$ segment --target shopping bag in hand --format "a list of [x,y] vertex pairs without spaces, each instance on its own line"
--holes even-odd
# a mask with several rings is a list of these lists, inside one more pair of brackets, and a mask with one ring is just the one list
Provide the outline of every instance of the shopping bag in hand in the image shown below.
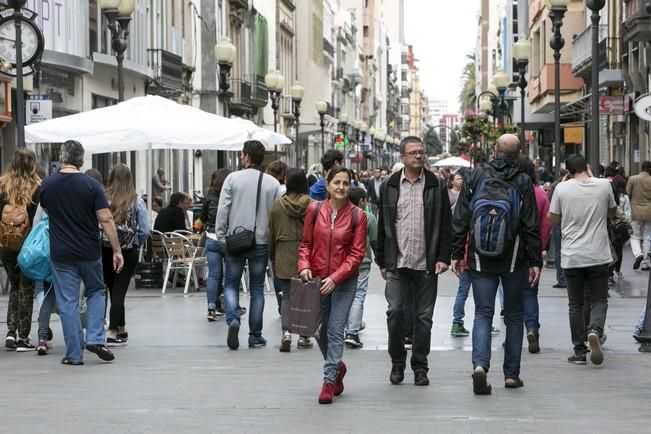
[[290,284],[290,297],[289,324],[288,328],[290,332],[304,336],[315,336],[318,328],[321,322],[321,296],[320,291],[321,283],[321,279],[313,279],[305,282],[299,278],[292,278]]

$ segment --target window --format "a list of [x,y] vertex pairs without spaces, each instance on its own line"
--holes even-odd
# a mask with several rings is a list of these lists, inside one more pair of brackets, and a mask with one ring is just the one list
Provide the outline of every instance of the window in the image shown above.
[[363,28],[363,37],[367,38],[369,35],[369,27],[366,25],[364,25]]

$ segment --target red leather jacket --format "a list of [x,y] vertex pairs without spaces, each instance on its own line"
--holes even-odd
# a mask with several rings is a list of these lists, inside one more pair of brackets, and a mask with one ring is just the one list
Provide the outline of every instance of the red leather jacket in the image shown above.
[[310,269],[314,277],[324,278],[329,277],[338,285],[351,278],[357,276],[359,267],[364,257],[366,249],[367,227],[367,220],[365,212],[357,210],[357,221],[353,232],[352,223],[355,206],[348,202],[345,206],[338,211],[334,224],[331,224],[331,214],[330,199],[325,200],[315,221],[314,215],[318,202],[313,202],[308,206],[304,222],[303,235],[299,250],[299,256],[297,269],[299,273],[305,269]]

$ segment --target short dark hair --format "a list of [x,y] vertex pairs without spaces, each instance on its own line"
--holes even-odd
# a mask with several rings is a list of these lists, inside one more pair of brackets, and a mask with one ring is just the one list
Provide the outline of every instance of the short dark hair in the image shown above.
[[301,169],[295,168],[291,168],[287,170],[286,181],[286,194],[307,194],[308,190],[308,186],[307,179],[305,172]]
[[575,175],[576,173],[587,172],[587,162],[584,156],[580,154],[574,154],[567,157],[565,161],[566,168],[571,175]]
[[104,183],[103,177],[101,173],[98,169],[93,168],[86,170],[84,173],[88,176],[98,181],[100,185],[103,185]]
[[269,164],[266,170],[266,173],[272,176],[280,182],[278,183],[285,184],[286,182],[288,166],[284,161],[280,160],[276,160]]
[[342,163],[344,159],[344,156],[342,152],[336,149],[331,149],[327,151],[321,158],[321,162],[324,171],[328,171],[334,166],[336,162]]
[[649,172],[651,169],[651,161],[643,161],[641,164],[641,170],[644,171]]
[[180,203],[186,200],[187,194],[186,194],[182,192],[174,192],[170,197],[169,207],[175,207]]
[[421,138],[417,136],[408,136],[401,140],[400,145],[400,154],[404,155],[406,149],[406,145],[410,143],[418,143],[423,144],[423,142]]
[[260,141],[256,140],[249,140],[244,143],[242,153],[249,156],[251,160],[252,165],[256,166],[260,166],[264,159],[265,151],[265,147]]
[[359,206],[361,200],[365,200],[367,196],[366,192],[363,188],[359,187],[354,187],[350,189],[348,198],[351,203],[356,206]]
[[530,177],[534,185],[538,185],[538,177],[536,169],[534,164],[529,157],[525,156],[518,157],[517,163],[519,170]]
[[77,141],[73,140],[69,140],[61,145],[60,155],[61,155],[60,159],[62,163],[73,165],[78,169],[83,166],[84,153],[84,149],[82,145]]
[[328,172],[327,181],[328,185],[334,178],[337,174],[343,172],[347,173],[348,177],[349,177],[349,181],[353,181],[353,175],[351,171],[345,167],[344,166],[340,166]]

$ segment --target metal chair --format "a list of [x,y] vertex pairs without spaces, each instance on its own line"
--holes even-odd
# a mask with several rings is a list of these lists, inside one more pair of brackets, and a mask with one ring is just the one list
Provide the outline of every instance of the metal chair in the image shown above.
[[203,248],[197,247],[186,237],[178,233],[171,232],[165,234],[163,239],[168,258],[162,291],[163,295],[166,291],[168,280],[171,270],[174,270],[173,285],[176,287],[179,271],[185,271],[186,275],[184,290],[184,294],[188,293],[191,274],[193,278],[195,289],[199,291],[199,284],[196,271],[197,266],[206,264],[206,258],[203,254]]

